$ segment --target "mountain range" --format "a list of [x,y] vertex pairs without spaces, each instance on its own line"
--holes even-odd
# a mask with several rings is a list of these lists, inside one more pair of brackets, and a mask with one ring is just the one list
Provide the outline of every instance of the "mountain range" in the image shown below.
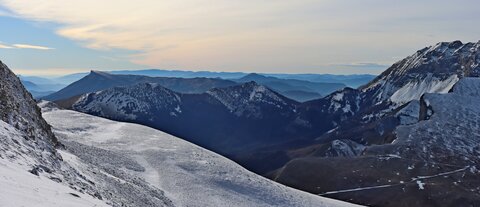
[[93,70],[90,74],[58,91],[47,96],[41,97],[41,99],[55,101],[67,99],[79,95],[91,92],[94,92],[118,86],[127,86],[142,83],[157,83],[176,92],[187,93],[202,93],[214,88],[219,88],[241,84],[246,82],[255,81],[270,88],[271,89],[294,100],[302,102],[322,97],[319,93],[327,94],[331,92],[345,87],[345,85],[336,83],[319,83],[300,80],[288,79],[282,79],[254,74],[250,74],[240,79],[231,80],[227,80],[215,78],[184,78],[162,77],[155,77],[135,75],[117,75]]
[[104,72],[96,71],[92,71],[91,73],[83,78],[52,94],[41,98],[44,99],[53,101],[66,99],[87,93],[99,91],[110,88],[120,86],[127,86],[142,83],[156,83],[169,88],[178,92],[187,93],[200,93],[216,87],[223,87],[235,85],[237,84],[235,82],[221,79],[211,78],[175,78],[155,77],[132,75],[115,75]]
[[[333,91],[347,86],[354,87],[365,84],[375,77],[372,75],[330,75],[308,74],[258,74],[254,73],[250,74],[237,72],[236,73],[218,72],[212,72],[206,71],[202,72],[180,71],[175,71],[152,69],[147,70],[134,70],[114,71],[102,72],[114,75],[130,75],[169,78],[176,79],[181,78],[202,80],[217,79],[232,80],[230,81],[241,82],[252,81],[261,79],[270,80],[261,83],[290,98],[302,102],[322,97]],[[91,73],[76,73],[58,77],[49,77],[49,78],[33,76],[19,76],[22,81],[30,92],[38,99],[54,93],[67,86],[88,76]],[[93,72],[101,73],[99,70]]]
[[[239,79],[252,73],[236,72],[223,72],[201,71],[168,70],[154,69],[146,69],[144,70],[117,70],[103,71],[111,74],[124,75],[138,75],[154,77],[163,77],[186,78],[219,78],[228,80],[233,79]],[[275,77],[281,79],[292,79],[324,83],[340,83],[352,87],[357,87],[365,84],[377,77],[375,75],[365,74],[336,75],[330,74],[291,74],[269,73],[262,73],[258,75],[270,77]],[[40,83],[40,80],[44,85],[43,81],[48,80],[50,83],[53,82],[67,85],[79,80],[88,75],[90,73],[76,73],[74,74],[70,74],[58,77],[48,78],[29,76],[22,76],[23,79],[36,83]]]
[[[46,206],[52,202],[48,193],[59,195],[61,204],[73,203],[72,198],[79,199],[78,204],[144,206],[207,205],[262,206],[343,206],[348,204],[323,198],[323,196],[369,206],[474,206],[480,203],[479,175],[480,139],[479,129],[480,43],[465,43],[455,41],[440,43],[420,50],[394,64],[379,76],[357,88],[335,83],[319,83],[299,75],[295,79],[285,75],[244,74],[226,79],[214,78],[153,77],[157,70],[149,71],[151,76],[115,74],[95,71],[46,98],[56,103],[41,101],[42,112],[22,84],[35,88],[35,83],[19,79],[2,63],[0,73],[0,133],[1,143],[0,160],[6,168],[0,170],[0,183],[15,182],[14,192],[30,192],[28,196]],[[230,161],[208,150],[214,151],[271,180],[321,196],[306,194],[269,181],[247,171]],[[32,181],[36,190],[22,184],[22,180]],[[19,195],[10,191],[0,191],[12,198]],[[308,97],[300,101],[299,91]]]
[[40,102],[41,109],[24,87],[19,79],[0,61],[0,166],[0,194],[0,204],[8,206],[228,206],[355,206],[350,204],[313,195],[290,188],[261,177],[214,153],[162,132],[140,125],[111,121],[76,112],[58,109],[52,102]]

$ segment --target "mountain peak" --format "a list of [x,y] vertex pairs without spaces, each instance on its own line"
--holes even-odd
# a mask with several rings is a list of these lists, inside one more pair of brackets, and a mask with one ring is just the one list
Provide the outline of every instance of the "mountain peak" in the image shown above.
[[111,74],[107,72],[96,70],[91,70],[89,75],[98,76],[110,76]]
[[263,86],[254,81],[250,81],[248,82],[247,82],[243,84],[242,83],[242,87],[246,87],[249,88],[254,87],[258,87]]
[[[171,114],[181,110],[180,109],[181,98],[180,95],[156,83],[144,83],[146,82],[128,86],[122,86],[111,88],[97,92],[85,94],[78,99],[72,106],[75,110],[88,112],[99,112],[101,116],[108,117],[110,112],[116,112],[114,117],[124,115],[132,119],[142,115],[152,110],[172,110]],[[109,112],[103,112],[102,109],[103,105],[109,106]]]
[[262,78],[266,77],[266,76],[258,74],[259,73],[250,73],[246,75],[242,78],[253,78],[262,77]]
[[219,101],[224,105],[232,112],[239,116],[243,115],[257,117],[261,117],[259,106],[262,105],[270,105],[276,108],[280,109],[287,108],[293,110],[295,107],[296,102],[285,97],[268,88],[253,81],[251,81],[240,85],[223,88],[216,88],[208,91],[207,93]]
[[266,76],[258,74],[259,73],[250,73],[239,79],[239,81],[244,82],[253,81],[260,82],[270,80],[275,80],[278,78],[270,77]]

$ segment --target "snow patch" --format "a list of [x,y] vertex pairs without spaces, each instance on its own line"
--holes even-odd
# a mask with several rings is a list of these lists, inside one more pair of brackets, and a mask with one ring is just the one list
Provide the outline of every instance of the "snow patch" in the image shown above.
[[425,182],[424,184],[421,180],[417,180],[416,182],[418,186],[419,190],[424,190],[425,188]]
[[432,74],[428,74],[428,76],[424,78],[420,82],[416,81],[409,82],[395,92],[390,98],[391,101],[399,105],[404,104],[410,101],[415,100],[419,100],[422,95],[426,93],[447,93],[459,79],[456,74],[448,77],[444,80],[439,79],[432,76]]

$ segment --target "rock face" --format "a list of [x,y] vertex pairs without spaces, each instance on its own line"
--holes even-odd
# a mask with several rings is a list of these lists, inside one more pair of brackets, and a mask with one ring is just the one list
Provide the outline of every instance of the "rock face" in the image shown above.
[[47,150],[51,151],[53,146],[58,144],[56,139],[50,129],[50,127],[41,116],[41,112],[32,97],[23,86],[19,78],[9,70],[7,66],[0,61],[0,119],[5,122],[13,126],[17,129],[24,132],[29,139],[40,141],[37,143],[46,142],[42,146]]
[[[41,112],[30,94],[26,90],[17,76],[11,72],[7,66],[0,62],[0,121],[7,126],[9,132],[3,135],[0,144],[1,149],[0,152],[0,157],[6,157],[12,160],[23,159],[29,159],[34,160],[30,163],[34,166],[44,166],[48,168],[59,168],[61,157],[56,153],[55,146],[60,145],[52,132],[50,127],[42,117]],[[13,133],[17,136],[8,136]]]

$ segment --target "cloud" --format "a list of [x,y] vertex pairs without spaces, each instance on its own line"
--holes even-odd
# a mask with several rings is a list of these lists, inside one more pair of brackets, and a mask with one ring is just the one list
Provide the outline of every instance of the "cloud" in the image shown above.
[[10,49],[13,48],[7,45],[1,44],[0,42],[0,49]]
[[10,45],[4,44],[0,42],[0,49],[27,49],[44,50],[51,50],[55,48],[53,48],[42,46],[26,44],[14,44]]
[[12,46],[19,49],[28,49],[45,50],[51,50],[55,48],[46,47],[44,46],[33,45],[25,44],[13,44]]
[[101,50],[124,49],[138,52],[129,57],[133,63],[155,67],[170,68],[224,70],[255,70],[261,72],[296,72],[300,69],[304,72],[324,72],[317,69],[316,65],[326,65],[332,62],[362,62],[373,59],[383,62],[392,62],[391,57],[403,57],[412,53],[418,49],[437,42],[458,39],[466,41],[477,41],[480,27],[472,27],[480,17],[477,7],[478,2],[471,0],[461,0],[454,2],[449,0],[401,1],[369,0],[360,1],[338,0],[288,0],[268,1],[246,0],[241,1],[221,0],[186,0],[182,1],[160,0],[88,0],[76,1],[54,0],[0,0],[0,3],[15,15],[30,20],[60,23],[56,33],[76,41],[86,47]]

